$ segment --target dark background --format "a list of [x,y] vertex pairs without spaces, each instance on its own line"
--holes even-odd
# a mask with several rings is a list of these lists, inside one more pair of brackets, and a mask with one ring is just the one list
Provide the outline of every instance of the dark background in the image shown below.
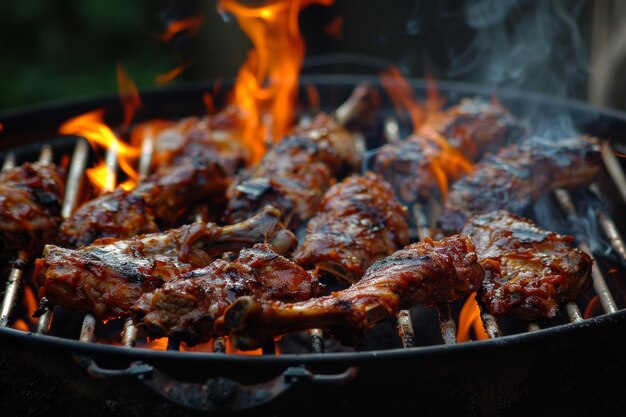
[[[383,66],[397,65],[407,77],[422,77],[427,73],[439,78],[470,81],[497,86],[520,88],[617,107],[623,105],[608,86],[616,77],[608,58],[604,55],[605,73],[595,76],[598,41],[597,27],[602,27],[604,39],[600,46],[619,35],[612,32],[608,17],[616,15],[609,2],[504,0],[444,1],[386,0],[337,1],[332,7],[312,6],[300,13],[301,29],[307,43],[307,57],[302,72],[377,74]],[[88,0],[26,0],[0,3],[0,58],[0,111],[46,102],[93,96],[116,91],[116,65],[121,63],[140,89],[160,88],[154,77],[186,63],[191,65],[169,86],[233,77],[251,45],[234,20],[226,21],[217,13],[215,0]],[[158,39],[169,21],[198,14],[205,18],[201,31],[193,37],[183,33],[166,43]],[[338,18],[342,20],[339,33],[330,34],[324,29]],[[594,94],[594,75],[609,93]]]

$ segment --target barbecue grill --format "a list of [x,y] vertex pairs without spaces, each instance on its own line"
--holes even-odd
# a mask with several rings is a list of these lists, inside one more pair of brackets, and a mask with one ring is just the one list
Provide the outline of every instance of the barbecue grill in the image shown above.
[[[509,318],[497,319],[482,311],[481,318],[489,340],[456,342],[456,318],[460,306],[454,305],[434,311],[421,308],[401,312],[395,320],[384,321],[369,332],[363,345],[345,348],[319,330],[288,336],[254,356],[225,352],[221,339],[193,352],[171,339],[166,350],[150,349],[150,342],[138,338],[137,325],[130,320],[98,324],[92,316],[43,307],[30,332],[10,327],[18,318],[30,323],[23,293],[29,281],[30,265],[4,268],[8,280],[0,311],[0,356],[2,408],[10,414],[42,415],[58,410],[74,415],[88,410],[99,415],[188,415],[233,412],[258,415],[294,414],[311,415],[340,411],[362,412],[377,409],[435,415],[454,412],[466,415],[526,414],[533,413],[560,415],[585,412],[620,411],[624,398],[620,383],[626,371],[626,314],[621,286],[626,272],[626,251],[619,233],[626,228],[622,214],[626,201],[626,183],[618,154],[626,144],[626,115],[580,103],[516,91],[501,90],[497,96],[507,108],[533,125],[570,120],[576,130],[602,138],[603,175],[587,189],[571,191],[558,190],[538,203],[538,223],[568,227],[582,249],[595,256],[592,291],[562,308],[562,317],[549,322],[525,323]],[[63,213],[70,213],[78,203],[84,170],[93,158],[85,141],[76,137],[59,137],[57,130],[63,120],[103,106],[111,126],[120,125],[123,113],[117,97],[109,96],[77,102],[52,105],[1,115],[3,139],[0,146],[5,167],[39,158],[45,162],[71,156]],[[138,119],[177,118],[203,113],[202,93],[211,85],[196,85],[184,88],[142,92],[144,107]],[[313,85],[319,90],[323,109],[336,109],[360,81],[376,86],[376,78],[333,75],[314,75],[301,78],[301,85]],[[402,131],[391,105],[383,101],[374,121],[363,132],[370,151],[380,145],[380,137]],[[493,92],[484,86],[439,81],[440,92],[451,104],[466,96],[490,96]],[[428,234],[434,220],[424,208],[412,207],[415,238]],[[423,97],[427,86],[423,80],[409,80],[417,95]],[[112,168],[117,164],[114,153],[105,158]],[[588,211],[590,195],[595,202]],[[595,315],[593,305],[602,309]],[[142,150],[149,156],[149,145]]]

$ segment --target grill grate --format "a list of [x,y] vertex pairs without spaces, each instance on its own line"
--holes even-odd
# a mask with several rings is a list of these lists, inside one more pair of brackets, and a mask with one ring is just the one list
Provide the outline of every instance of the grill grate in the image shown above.
[[[78,138],[75,144],[70,164],[61,215],[67,219],[77,207],[83,183],[85,171],[90,155],[90,148],[85,140]],[[11,268],[0,310],[0,327],[7,327],[16,314],[16,307],[21,301],[20,297],[23,285],[27,262],[23,259]],[[599,267],[595,258],[592,272],[593,290],[598,297],[605,313],[616,313],[618,309],[608,284]],[[608,214],[595,208],[599,223],[611,246],[621,260],[626,261],[626,246],[615,223]],[[603,163],[611,179],[622,193],[621,197],[626,201],[626,180],[616,157],[607,142],[602,144]],[[449,304],[436,308],[438,324],[443,344],[457,344],[457,327]],[[404,348],[419,347],[410,311],[404,310],[399,312],[396,318],[397,333]],[[416,204],[411,207],[414,224],[414,233],[420,240],[431,235],[429,212],[431,208]],[[140,178],[149,175],[154,149],[154,137],[147,134],[142,144],[139,165]],[[560,189],[554,192],[554,197],[562,211],[574,222],[580,221],[574,200],[567,191]],[[140,333],[134,319],[128,318],[124,321],[119,343],[128,348],[135,348]],[[85,343],[97,342],[95,334],[98,323],[93,314],[87,313],[83,318],[78,340]],[[480,309],[480,319],[489,338],[493,339],[504,335],[495,317]],[[42,306],[36,332],[42,335],[49,334],[53,318],[53,306]],[[322,329],[312,329],[307,332],[311,353],[325,353],[325,346]],[[105,162],[111,174],[107,180],[108,184],[115,184],[119,160],[113,148],[106,153]],[[565,304],[563,310],[570,323],[577,323],[584,321],[583,315],[575,302]],[[394,118],[386,118],[384,128],[391,141],[400,141],[398,123]],[[46,144],[40,149],[39,161],[45,163],[53,162],[53,148]],[[211,342],[211,351],[217,354],[226,352],[227,342],[225,338],[217,338]],[[592,252],[587,242],[590,237],[579,234],[575,236],[581,249],[592,256]],[[16,166],[16,157],[10,152],[5,159],[2,170]],[[178,352],[181,348],[180,340],[168,339],[167,350]],[[598,184],[592,184],[588,190],[598,198],[604,199]],[[276,354],[276,347],[273,343],[263,347],[262,352],[267,355]],[[539,331],[544,323],[528,323],[527,332]],[[203,221],[202,216],[198,214],[196,221]]]

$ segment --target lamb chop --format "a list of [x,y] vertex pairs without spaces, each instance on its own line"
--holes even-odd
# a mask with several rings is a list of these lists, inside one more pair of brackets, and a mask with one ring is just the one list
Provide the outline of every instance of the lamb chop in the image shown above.
[[[84,246],[99,238],[107,237],[124,238],[178,226],[192,221],[192,212],[198,206],[210,203],[213,209],[221,214],[226,204],[225,193],[231,177],[243,163],[243,150],[236,138],[239,116],[228,109],[216,115],[205,119],[189,118],[161,130],[155,140],[155,157],[157,163],[155,172],[142,180],[134,189],[128,191],[119,187],[85,203],[68,219],[62,224],[61,234],[64,244],[73,247]],[[139,125],[136,130],[146,129],[151,126]]]
[[38,285],[40,298],[45,297],[50,303],[81,311],[90,311],[102,320],[127,315],[140,295],[155,290],[174,277],[205,266],[225,252],[238,252],[241,248],[264,242],[272,244],[280,255],[289,253],[296,245],[296,237],[280,223],[280,212],[272,207],[267,207],[255,216],[241,223],[222,227],[212,224],[195,223],[161,233],[146,234],[123,240],[111,238],[101,239],[91,245],[78,249],[69,249],[46,244],[43,257],[35,262],[34,280]]
[[[234,222],[250,216],[266,204],[273,205],[283,212],[283,222],[294,230],[315,214],[325,192],[335,178],[357,170],[360,166],[360,152],[357,148],[357,137],[339,123],[347,123],[348,115],[358,110],[346,110],[344,106],[333,115],[321,113],[310,124],[299,126],[265,154],[259,164],[251,168],[240,180],[233,183],[228,191],[228,202],[227,216],[228,222]],[[353,109],[360,108],[370,91],[365,87],[359,87],[347,102]]]
[[379,176],[371,172],[358,176],[352,176],[331,187],[326,194],[317,215],[308,222],[306,237],[292,258],[299,264],[308,269],[317,269],[331,274],[350,282],[357,282],[371,264],[405,246],[409,243],[407,216],[407,209],[397,201],[389,185]]
[[184,341],[189,345],[206,342],[214,337],[223,335],[221,331],[215,328],[215,321],[238,296],[251,295],[260,300],[276,300],[293,301],[306,300],[319,294],[319,283],[315,277],[291,261],[279,255],[270,244],[258,244],[250,249],[243,249],[233,263],[219,258],[206,267],[179,275],[169,280],[160,288],[144,294],[132,308],[142,319],[141,323],[154,335],[164,335]]
[[346,343],[353,343],[367,330],[383,319],[394,316],[400,309],[407,309],[419,304],[430,306],[451,302],[467,295],[477,289],[485,274],[477,259],[473,244],[469,238],[456,235],[436,242],[428,238],[421,242],[412,244],[373,264],[366,272],[362,279],[345,290],[334,292],[329,295],[300,302],[291,303],[276,301],[266,301],[248,296],[240,298],[231,305],[217,323],[231,332],[231,340],[239,349],[250,349],[258,347],[275,336],[287,332],[316,328],[330,329]]
[[40,252],[45,242],[57,242],[57,230],[62,220],[61,215],[61,207],[65,186],[66,177],[65,170],[51,163],[36,162],[28,163],[10,169],[0,174],[0,223],[1,249],[2,257],[14,262],[19,258],[26,259]]
[[553,319],[558,313],[559,306],[565,302],[574,301],[577,295],[587,290],[591,284],[590,275],[593,262],[589,255],[578,249],[571,247],[573,238],[547,231],[535,225],[528,219],[501,210],[471,217],[461,233],[470,237],[474,242],[479,261],[486,272],[477,297],[490,313],[496,316],[512,314],[523,320]]
[[387,144],[381,147],[375,156],[373,169],[384,176],[396,192],[398,196],[408,203],[426,199],[432,195],[433,191],[438,189],[445,193],[449,182],[453,182],[471,170],[471,161],[476,161],[488,150],[498,147],[505,143],[522,137],[527,133],[527,129],[520,120],[511,115],[509,111],[499,104],[476,97],[463,99],[460,103],[443,112],[429,115],[424,125],[417,129],[416,133],[403,141]]
[[590,183],[599,171],[601,157],[599,151],[599,142],[597,138],[584,135],[553,141],[535,136],[501,149],[495,154],[488,154],[474,169],[470,174],[453,184],[449,197],[445,204],[443,213],[438,222],[443,232],[449,234],[459,232],[470,216],[501,209],[522,215],[531,207],[533,201],[559,187],[574,187]]

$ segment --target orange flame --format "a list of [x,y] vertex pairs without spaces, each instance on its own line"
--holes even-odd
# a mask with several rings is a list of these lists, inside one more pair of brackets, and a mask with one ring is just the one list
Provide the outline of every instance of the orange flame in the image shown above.
[[142,104],[137,88],[135,84],[120,64],[117,64],[117,72],[118,88],[120,99],[121,99],[124,111],[124,115],[123,128],[126,129],[129,127],[135,113]]
[[289,131],[293,124],[293,111],[298,85],[298,79],[305,51],[305,44],[299,33],[298,14],[301,9],[311,4],[331,5],[335,0],[275,0],[258,7],[244,5],[235,0],[220,0],[218,6],[221,11],[228,11],[234,14],[243,30],[253,42],[254,50],[250,51],[236,78],[235,87],[235,103],[245,115],[244,140],[252,155],[252,162],[258,161],[266,149],[263,142],[266,137],[270,137],[275,141],[279,140]]
[[[66,122],[60,127],[59,132],[65,135],[74,135],[84,137],[96,150],[99,146],[108,150],[112,150],[117,154],[118,162],[123,171],[128,175],[129,179],[133,183],[127,183],[126,186],[132,188],[140,176],[133,167],[133,162],[139,157],[139,150],[131,146],[119,139],[111,129],[104,123],[103,118],[104,111],[99,109],[74,118]],[[116,173],[111,171],[104,162],[100,162],[95,167],[87,169],[86,174],[98,191],[110,191],[115,188],[116,178]]]
[[408,139],[420,143],[428,162],[428,166],[439,187],[443,201],[447,198],[448,187],[450,182],[471,171],[473,165],[434,128],[430,125],[436,126],[438,121],[443,115],[442,109],[443,101],[439,95],[433,78],[427,81],[427,100],[425,104],[420,104],[415,100],[412,87],[397,68],[392,67],[381,72],[381,84],[391,99],[397,113],[401,114],[406,111],[413,125],[414,134]]
[[470,340],[470,328],[473,328],[476,339],[483,340],[489,338],[482,324],[480,317],[480,310],[475,299],[476,293],[472,293],[468,298],[463,307],[460,313],[457,335],[457,340],[460,342],[466,342]]
[[191,35],[197,34],[204,22],[203,16],[192,16],[187,18],[175,21],[168,23],[167,27],[165,32],[158,38],[164,42],[168,42],[172,40],[177,34],[187,31]]
[[179,75],[191,65],[191,61],[185,64],[175,68],[163,74],[158,74],[160,75],[155,76],[155,80],[158,85],[164,85],[169,83],[179,76]]

